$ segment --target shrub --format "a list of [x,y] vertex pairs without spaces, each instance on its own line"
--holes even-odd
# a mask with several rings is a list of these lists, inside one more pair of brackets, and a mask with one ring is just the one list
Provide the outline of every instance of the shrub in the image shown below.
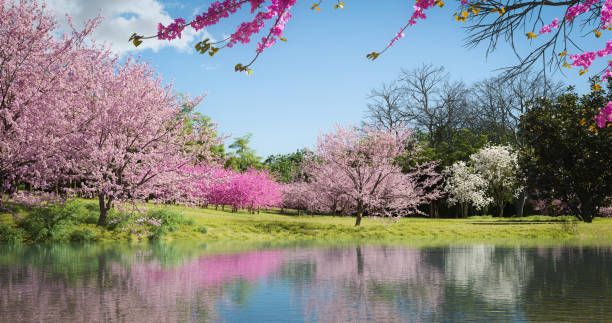
[[95,233],[91,230],[90,229],[86,229],[82,230],[78,229],[72,232],[69,237],[69,240],[75,242],[88,242],[95,241],[96,239]]
[[67,238],[67,226],[73,222],[75,218],[75,203],[63,204],[58,203],[48,206],[34,209],[22,220],[18,222],[18,226],[26,231],[26,240],[36,243],[40,242],[64,240]]
[[200,226],[198,229],[199,232],[203,234],[206,234],[208,230],[206,226]]
[[24,234],[23,230],[12,225],[4,223],[0,223],[0,243],[13,244],[23,242]]

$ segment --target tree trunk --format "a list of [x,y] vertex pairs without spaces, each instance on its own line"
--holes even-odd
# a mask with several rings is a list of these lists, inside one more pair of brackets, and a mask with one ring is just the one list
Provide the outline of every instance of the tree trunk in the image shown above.
[[355,226],[360,226],[361,221],[363,213],[361,211],[357,213],[356,221]]
[[581,195],[580,201],[581,199],[581,204],[580,211],[583,221],[587,223],[591,223],[594,217],[594,212],[593,201],[592,196],[587,194],[586,197],[584,194],[584,199]]
[[498,205],[499,209],[498,214],[500,218],[503,218],[504,214],[505,203],[502,201],[498,203]]
[[526,203],[527,197],[527,191],[525,187],[521,192],[518,198],[515,198],[513,202],[516,211],[516,215],[519,217],[523,217],[524,207]]
[[99,198],[99,205],[100,213],[98,222],[98,226],[105,226],[107,222],[107,214],[110,209],[112,205],[113,198],[109,197],[107,201],[105,201],[105,195],[100,193]]

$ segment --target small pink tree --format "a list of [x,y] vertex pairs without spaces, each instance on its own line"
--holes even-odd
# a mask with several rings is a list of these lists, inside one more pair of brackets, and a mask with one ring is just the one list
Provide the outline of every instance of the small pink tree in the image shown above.
[[200,181],[197,188],[202,199],[216,207],[228,205],[232,206],[232,211],[236,212],[240,209],[248,209],[252,214],[261,207],[266,208],[274,206],[280,206],[282,197],[280,184],[276,183],[267,170],[262,170],[250,169],[243,173],[238,172],[231,169],[222,169],[219,164],[214,166],[204,166],[214,168],[209,179],[204,182]]
[[398,216],[421,212],[416,207],[439,197],[441,193],[437,186],[441,176],[434,171],[436,164],[431,162],[419,163],[408,173],[403,173],[397,162],[399,158],[415,158],[418,148],[406,148],[415,146],[411,131],[404,128],[386,130],[347,128],[337,126],[334,132],[321,135],[313,158],[306,162],[305,170],[312,178],[310,185],[318,197],[314,202],[314,207],[333,213],[341,205],[342,211],[356,214],[356,226],[360,225],[363,214],[382,216]]

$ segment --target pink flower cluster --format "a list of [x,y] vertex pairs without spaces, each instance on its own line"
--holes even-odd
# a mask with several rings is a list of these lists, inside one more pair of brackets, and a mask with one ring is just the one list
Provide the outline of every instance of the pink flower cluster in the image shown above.
[[158,32],[157,37],[161,40],[170,40],[178,38],[181,39],[181,34],[185,27],[185,20],[181,18],[176,18],[174,22],[170,24],[166,27],[160,23],[158,25]]
[[539,32],[539,34],[551,33],[552,29],[558,29],[559,27],[558,22],[559,24],[559,19],[557,18],[555,18],[551,24],[543,26]]
[[243,173],[238,172],[230,169],[223,169],[218,165],[209,165],[195,166],[191,172],[205,174],[200,180],[189,183],[190,188],[185,188],[184,191],[189,193],[190,197],[195,200],[199,200],[197,204],[221,206],[230,205],[233,211],[237,211],[240,209],[247,209],[253,212],[259,208],[265,208],[275,206],[280,206],[282,198],[281,189],[281,185],[275,182],[272,176],[265,170],[250,169]]
[[601,10],[601,14],[600,18],[601,22],[600,29],[604,30],[609,28],[612,24],[612,0],[606,0]]
[[405,29],[403,29],[395,35],[397,36],[393,38],[389,44],[389,46],[393,46],[394,43],[401,38],[405,37],[404,36],[403,30]]
[[604,127],[606,124],[606,122],[612,122],[612,102],[608,102],[608,103],[605,108],[602,109],[599,114],[594,117],[594,120],[598,122],[597,123],[599,127]]
[[[568,55],[573,61],[572,66],[578,66],[585,68],[583,69],[588,69],[594,60],[598,57],[603,57],[612,54],[612,39],[606,43],[606,47],[602,49],[595,52],[587,52],[580,54]],[[607,72],[602,79],[603,81],[607,80]],[[605,71],[608,72],[609,70]]]
[[[435,6],[436,2],[435,0],[422,0],[415,3],[414,7],[415,11],[413,13],[409,21],[409,25],[411,26],[415,24],[416,24],[417,19],[426,19],[427,17],[423,10],[425,10]],[[403,32],[404,27],[401,32],[399,33]],[[464,0],[462,0],[462,4]]]
[[568,9],[566,14],[565,17],[568,22],[570,22],[574,19],[579,15],[581,14],[589,11],[592,5],[598,2],[598,0],[588,0],[586,1],[578,4]]

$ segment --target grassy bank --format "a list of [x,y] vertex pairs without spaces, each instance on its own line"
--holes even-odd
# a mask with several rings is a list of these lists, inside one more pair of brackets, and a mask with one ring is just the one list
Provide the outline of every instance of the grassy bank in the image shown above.
[[[467,219],[445,219],[405,218],[393,223],[387,220],[365,219],[360,227],[354,227],[354,218],[349,217],[284,215],[273,213],[248,214],[244,212],[235,213],[207,208],[190,208],[178,206],[147,206],[148,214],[140,217],[162,219],[170,218],[170,222],[159,227],[153,227],[141,221],[137,223],[132,216],[128,221],[102,228],[96,225],[97,205],[93,200],[79,200],[68,203],[69,220],[60,221],[54,226],[50,241],[132,241],[147,240],[151,235],[161,240],[215,242],[255,242],[278,241],[286,242],[307,240],[328,241],[413,241],[428,240],[449,241],[484,240],[528,242],[532,240],[558,242],[591,242],[612,243],[612,219],[598,218],[591,224],[572,221],[570,217],[556,218],[535,216],[523,218],[502,218],[479,217]],[[22,240],[32,241],[21,223],[18,227],[10,214],[2,214],[0,218],[6,230],[19,231]],[[33,216],[33,209],[17,208],[17,214],[25,219]],[[116,213],[115,218],[124,220],[130,218],[125,214]]]

